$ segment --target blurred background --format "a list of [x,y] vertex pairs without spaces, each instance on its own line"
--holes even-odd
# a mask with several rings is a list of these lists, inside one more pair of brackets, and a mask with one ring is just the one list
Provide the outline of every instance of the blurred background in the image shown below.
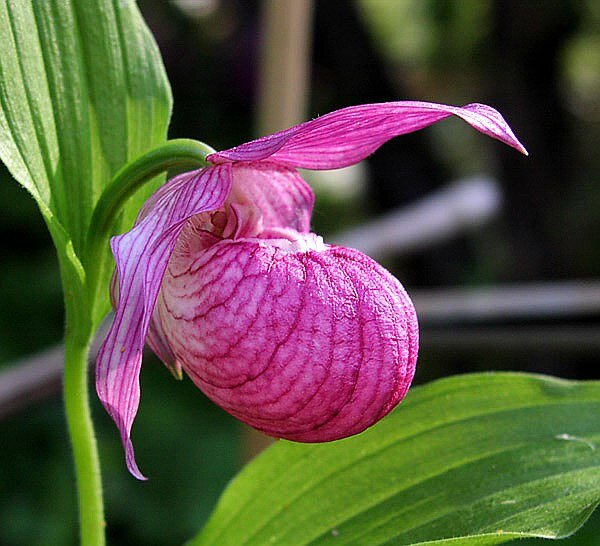
[[[455,373],[489,370],[521,370],[582,379],[599,378],[600,315],[600,191],[600,0],[546,0],[542,3],[513,0],[264,0],[139,0],[139,6],[160,47],[176,102],[169,136],[195,138],[222,149],[341,107],[362,103],[411,99],[457,104],[483,102],[499,109],[531,154],[528,158],[477,133],[458,120],[448,120],[421,132],[393,140],[356,168],[335,173],[306,174],[318,194],[312,228],[327,240],[359,247],[389,267],[414,297],[423,329],[416,384]],[[56,364],[63,324],[60,282],[53,247],[33,200],[2,170],[0,184],[0,439],[0,545],[76,544],[76,501]],[[155,358],[148,356],[143,369],[141,409],[134,430],[138,461],[151,480],[139,483],[126,473],[116,428],[93,399],[104,473],[109,543],[116,545],[169,545],[181,543],[200,528],[228,480],[266,442],[210,403],[189,381],[176,382]],[[567,545],[599,546],[600,520],[597,514]],[[21,395],[9,397],[18,364],[33,377]],[[49,349],[33,361],[30,355]]]

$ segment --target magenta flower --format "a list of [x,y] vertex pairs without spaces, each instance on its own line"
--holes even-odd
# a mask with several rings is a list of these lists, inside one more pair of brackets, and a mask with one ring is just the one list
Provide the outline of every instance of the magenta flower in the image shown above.
[[421,129],[454,114],[478,130],[526,153],[499,112],[476,103],[461,108],[422,102],[398,102],[350,107],[208,157],[211,166],[178,176],[159,189],[144,206],[132,231],[113,238],[111,244],[117,265],[118,292],[114,322],[98,356],[96,377],[98,395],[120,430],[130,473],[143,480],[135,461],[130,433],[140,400],[139,375],[143,348],[146,342],[177,377],[184,371],[209,398],[239,419],[272,436],[303,442],[329,441],[356,434],[378,421],[402,400],[412,380],[418,352],[418,325],[413,305],[400,283],[382,267],[356,250],[327,245],[309,229],[314,196],[295,168],[332,169],[349,166],[363,159],[392,137]]

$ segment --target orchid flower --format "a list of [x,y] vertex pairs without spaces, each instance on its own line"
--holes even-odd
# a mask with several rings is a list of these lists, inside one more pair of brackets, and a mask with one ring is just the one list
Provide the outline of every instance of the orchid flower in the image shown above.
[[98,395],[120,430],[129,471],[139,479],[144,479],[136,464],[130,433],[140,399],[139,375],[145,342],[178,378],[184,372],[211,399],[234,416],[269,435],[301,442],[326,442],[359,433],[383,417],[404,398],[414,375],[418,349],[418,325],[414,307],[399,281],[370,258],[353,249],[329,245],[309,230],[314,194],[295,169],[336,169],[356,164],[393,137],[419,130],[454,114],[479,131],[527,153],[498,111],[479,103],[458,107],[422,102],[395,102],[349,107],[228,150],[207,155],[207,167],[175,177],[159,189],[143,206],[134,229],[110,241],[117,265],[118,290],[114,285],[115,318],[98,356],[96,378]]

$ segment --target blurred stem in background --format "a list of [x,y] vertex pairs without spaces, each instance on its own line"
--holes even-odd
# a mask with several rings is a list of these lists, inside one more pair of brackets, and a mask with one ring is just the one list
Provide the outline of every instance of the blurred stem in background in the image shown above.
[[264,0],[262,6],[262,42],[260,52],[258,71],[258,95],[256,118],[256,134],[262,135],[284,129],[303,121],[306,116],[310,83],[310,70],[313,0],[290,0],[283,2],[276,0]]

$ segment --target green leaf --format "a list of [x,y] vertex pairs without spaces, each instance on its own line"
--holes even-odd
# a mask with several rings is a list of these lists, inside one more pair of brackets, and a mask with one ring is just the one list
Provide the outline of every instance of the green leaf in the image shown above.
[[0,44],[0,156],[16,179],[39,201],[43,202],[72,237],[78,251],[96,200],[115,172],[128,161],[165,139],[171,104],[170,91],[158,50],[133,1],[105,0],[86,2],[59,0],[27,0],[11,1],[0,1],[0,27],[4,29],[4,37]]
[[[55,240],[65,279],[77,275],[75,262],[84,258],[85,239],[94,207],[102,191],[121,166],[165,140],[172,102],[170,89],[158,49],[133,0],[0,0],[0,28],[4,29],[0,45],[0,157],[12,174],[35,198]],[[123,230],[131,224],[145,198],[159,182],[147,186],[130,200],[116,229]],[[89,266],[98,269],[101,290],[105,289],[112,263],[107,260],[108,249],[99,264]],[[106,296],[96,311],[96,322],[107,306]],[[71,255],[67,256],[63,250],[71,247]],[[66,269],[74,269],[65,276]]]
[[[96,0],[89,2],[70,0],[1,0],[0,5],[0,27],[4,30],[0,48],[0,157],[13,175],[38,201],[43,202],[73,240],[75,251],[79,254],[94,204],[114,173],[128,161],[165,140],[171,105],[170,89],[157,47],[132,0]],[[139,210],[139,202],[130,206]]]
[[588,518],[600,500],[600,382],[574,382],[539,376],[501,373],[457,376],[412,389],[400,407],[377,425],[357,436],[328,444],[308,445],[279,441],[251,463],[229,484],[207,525],[189,546],[299,545],[412,545],[416,544],[491,545],[526,536],[557,538],[571,534]]

